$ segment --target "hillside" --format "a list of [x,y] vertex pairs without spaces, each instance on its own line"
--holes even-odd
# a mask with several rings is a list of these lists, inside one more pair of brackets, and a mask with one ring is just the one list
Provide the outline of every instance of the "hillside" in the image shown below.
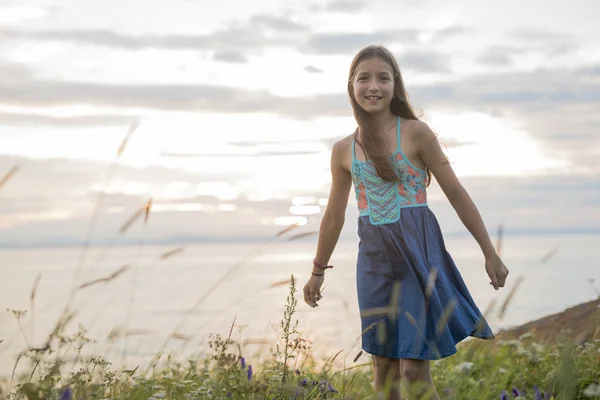
[[547,316],[507,330],[498,332],[497,339],[515,339],[525,333],[530,332],[534,334],[539,342],[551,343],[561,336],[565,336],[572,339],[578,344],[596,339],[600,339],[600,297],[598,299],[569,308],[562,312]]

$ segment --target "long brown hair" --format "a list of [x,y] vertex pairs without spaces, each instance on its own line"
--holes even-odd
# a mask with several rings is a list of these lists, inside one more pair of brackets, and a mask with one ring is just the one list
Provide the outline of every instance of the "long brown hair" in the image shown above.
[[[398,64],[391,52],[384,47],[372,45],[364,48],[357,53],[351,64],[348,82],[348,92],[355,117],[361,133],[361,144],[367,158],[372,160],[380,177],[387,181],[393,181],[397,179],[394,169],[389,160],[390,155],[387,151],[384,138],[376,132],[381,128],[373,119],[371,115],[360,106],[354,96],[354,87],[353,83],[358,65],[363,61],[376,57],[389,64],[392,69],[395,87],[392,101],[390,105],[392,113],[404,119],[411,120],[419,120],[410,103]],[[427,168],[428,184],[431,180],[431,173]]]

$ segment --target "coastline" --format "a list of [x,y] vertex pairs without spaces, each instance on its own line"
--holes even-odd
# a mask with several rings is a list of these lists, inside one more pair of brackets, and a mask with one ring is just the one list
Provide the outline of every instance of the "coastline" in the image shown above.
[[600,298],[568,308],[561,312],[549,315],[543,317],[509,329],[499,331],[496,335],[496,340],[505,340],[518,339],[522,334],[531,333],[535,335],[537,341],[543,343],[552,343],[561,338],[567,338],[573,340],[577,345],[597,339],[600,339]]

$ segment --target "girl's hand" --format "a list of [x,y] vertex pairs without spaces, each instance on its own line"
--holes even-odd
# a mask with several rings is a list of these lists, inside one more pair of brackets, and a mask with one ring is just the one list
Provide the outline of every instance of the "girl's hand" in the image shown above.
[[505,287],[505,282],[509,272],[508,270],[498,255],[495,252],[490,258],[486,258],[485,265],[486,271],[491,281],[490,283],[496,291],[501,287]]
[[311,275],[303,290],[304,294],[304,299],[306,303],[310,306],[314,308],[314,307],[318,306],[317,301],[321,299],[322,297],[320,293],[320,289],[324,281],[324,276],[319,276]]

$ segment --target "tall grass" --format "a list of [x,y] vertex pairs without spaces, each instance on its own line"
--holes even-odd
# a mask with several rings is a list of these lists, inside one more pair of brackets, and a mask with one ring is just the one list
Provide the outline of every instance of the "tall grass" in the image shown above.
[[[202,293],[169,334],[152,362],[129,369],[115,368],[109,356],[84,356],[83,350],[92,340],[82,326],[74,331],[69,327],[76,315],[72,308],[76,294],[94,285],[109,285],[130,270],[139,268],[140,252],[132,263],[121,266],[105,277],[86,282],[80,282],[95,225],[99,217],[104,199],[102,193],[97,199],[77,268],[73,288],[64,309],[47,338],[39,348],[27,339],[34,336],[34,307],[40,276],[36,277],[30,296],[30,331],[28,335],[22,322],[28,313],[22,310],[12,310],[27,347],[16,358],[12,377],[0,380],[0,399],[190,399],[379,399],[372,389],[373,370],[369,361],[359,362],[363,354],[360,350],[351,362],[344,359],[342,368],[337,362],[341,351],[318,360],[312,353],[312,342],[304,338],[297,319],[297,282],[295,277],[272,283],[273,287],[287,285],[289,289],[275,341],[261,342],[269,348],[268,356],[246,354],[250,342],[233,339],[235,320],[227,334],[215,332],[209,336],[210,354],[180,360],[175,353],[166,353],[172,340],[190,341],[182,329],[191,314],[234,272],[245,265],[275,241],[299,227],[295,224],[277,232],[270,240],[260,244],[228,269],[207,292]],[[434,381],[442,399],[494,399],[511,397],[570,400],[600,397],[600,309],[591,342],[576,344],[566,336],[544,345],[531,334],[522,335],[519,340],[499,340],[489,343],[470,341],[459,345],[458,355],[431,363]],[[111,341],[123,339],[125,358],[128,347],[127,337],[141,333],[128,328],[129,316],[133,309],[133,294],[136,284],[134,273],[125,326],[115,328],[109,337]],[[117,233],[122,235],[143,218],[145,227],[151,213],[152,200],[150,199],[125,221]],[[131,135],[138,126],[134,123],[117,151],[115,161],[109,168],[107,183],[112,179]],[[498,318],[503,317],[522,281],[521,275],[498,310]],[[186,249],[179,246],[158,256],[158,262],[170,259]],[[389,307],[372,312],[396,316],[396,304],[393,300]],[[13,177],[18,169],[14,167],[0,181],[0,189]],[[301,232],[287,237],[289,241],[314,235],[318,232]],[[453,312],[450,304],[438,325],[444,325]],[[499,227],[497,249],[502,250],[503,226]],[[541,262],[546,263],[554,254],[555,250],[543,256]],[[17,366],[28,363],[27,371],[17,373]],[[486,308],[485,317],[494,310],[496,304],[492,303]],[[75,348],[76,357],[66,357]],[[0,346],[9,346],[2,338]]]
[[[75,347],[80,350],[91,341],[83,328],[70,335],[58,331],[49,348],[25,352],[21,356],[39,370],[37,379],[32,379],[34,371],[17,376],[11,389],[5,381],[0,387],[0,398],[15,399],[48,399],[71,398],[96,399],[304,399],[376,399],[371,389],[372,371],[369,363],[358,364],[360,354],[348,365],[337,369],[332,365],[337,354],[329,356],[323,363],[313,357],[310,341],[303,338],[295,318],[297,301],[295,279],[292,275],[282,317],[279,325],[278,338],[271,346],[271,358],[253,360],[247,353],[245,345],[232,337],[232,328],[225,337],[218,333],[210,335],[210,354],[204,357],[191,357],[184,362],[168,357],[161,363],[155,362],[151,370],[138,367],[131,370],[114,369],[109,361],[97,356],[79,358],[77,365],[69,364],[64,356],[68,349]],[[517,339],[482,344],[472,341],[459,345],[459,354],[432,363],[432,374],[442,399],[492,399],[514,397],[533,399],[585,399],[600,395],[597,384],[600,380],[600,340],[596,339],[577,346],[565,336],[550,344],[537,343],[535,335],[526,334]],[[23,318],[23,313],[15,312],[15,318]]]

